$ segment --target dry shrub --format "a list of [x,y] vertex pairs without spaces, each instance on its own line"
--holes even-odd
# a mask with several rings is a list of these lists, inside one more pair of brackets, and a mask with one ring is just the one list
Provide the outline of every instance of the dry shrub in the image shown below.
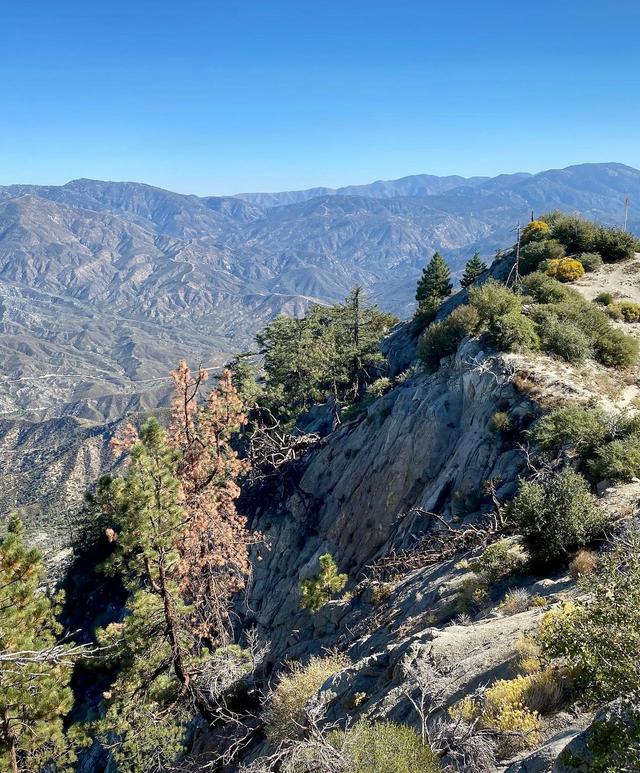
[[520,394],[534,398],[540,394],[541,390],[539,386],[527,371],[519,371],[512,377],[511,382],[514,387]]
[[295,739],[301,735],[305,719],[305,705],[320,689],[327,680],[337,672],[348,666],[350,661],[343,654],[333,653],[325,657],[312,657],[306,665],[295,663],[291,664],[289,673],[285,674],[280,677],[271,697],[266,724],[267,736],[272,743],[278,743],[286,739]]
[[526,677],[529,681],[523,692],[523,700],[527,708],[534,712],[541,714],[548,714],[557,710],[566,699],[570,682],[568,674],[564,671],[551,667],[547,667]]
[[507,592],[504,597],[498,608],[501,613],[508,616],[524,612],[531,608],[532,604],[532,594],[524,588],[516,588]]
[[517,641],[515,648],[517,657],[517,670],[525,674],[531,674],[537,672],[541,666],[541,651],[539,645],[532,636],[525,634]]
[[591,575],[597,567],[598,563],[598,555],[595,551],[583,549],[577,552],[569,566],[572,578],[576,580],[581,577]]
[[497,680],[485,693],[482,714],[482,723],[502,734],[498,746],[498,754],[505,758],[534,745],[540,741],[540,718],[538,713],[529,709],[525,702],[526,691],[530,685],[531,677],[519,676],[512,680]]
[[487,603],[489,596],[489,585],[486,579],[476,574],[472,573],[467,576],[462,581],[457,599],[457,607],[460,612],[465,613],[477,610]]
[[481,715],[481,709],[478,703],[470,696],[466,696],[449,708],[449,714],[452,719],[470,723],[476,720]]
[[629,300],[621,300],[617,305],[620,315],[625,322],[630,323],[635,323],[640,322],[640,304],[634,302]]

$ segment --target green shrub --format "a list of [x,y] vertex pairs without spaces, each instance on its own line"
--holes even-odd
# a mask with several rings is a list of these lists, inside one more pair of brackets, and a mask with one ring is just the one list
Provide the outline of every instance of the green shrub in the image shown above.
[[615,299],[612,293],[606,291],[602,291],[595,297],[594,301],[599,304],[607,306],[613,304]]
[[509,507],[510,518],[522,533],[525,544],[533,560],[543,563],[566,556],[571,550],[585,545],[602,531],[605,518],[604,513],[596,507],[584,477],[571,470],[565,470],[552,476],[544,482],[522,482],[518,494]]
[[376,398],[382,397],[385,393],[389,391],[393,385],[391,379],[387,377],[380,377],[370,384],[366,389],[366,393]]
[[502,411],[498,411],[493,414],[491,418],[491,426],[492,430],[500,434],[507,434],[511,429],[511,422],[508,413]]
[[502,284],[494,280],[490,280],[480,286],[472,286],[469,291],[469,303],[477,312],[482,322],[489,324],[513,311],[519,311],[521,306],[521,299],[513,292]]
[[584,252],[580,254],[579,259],[586,272],[593,272],[602,267],[603,263],[602,256],[596,252]]
[[635,252],[640,249],[640,246],[637,238],[631,234],[619,228],[599,226],[597,229],[594,245],[595,250],[601,254],[605,262],[616,262],[632,258]]
[[550,306],[559,319],[574,323],[585,332],[594,336],[602,334],[611,329],[608,317],[605,312],[596,305],[588,302],[577,293],[567,300]]
[[536,271],[523,278],[521,285],[521,291],[525,294],[532,297],[536,302],[544,304],[562,302],[570,299],[574,291],[567,287],[557,280],[542,272]]
[[532,431],[532,439],[537,446],[544,451],[555,455],[563,448],[568,446],[573,448],[581,455],[588,454],[605,441],[607,434],[606,420],[604,414],[598,409],[588,409],[576,403],[554,411],[541,418]]
[[457,308],[445,319],[440,322],[431,324],[425,331],[421,337],[417,349],[417,355],[427,368],[432,369],[437,368],[440,360],[444,357],[455,353],[461,341],[476,330],[480,321],[477,311],[473,308],[465,305]]
[[561,213],[552,213],[550,225],[552,237],[562,244],[570,254],[594,251],[601,252],[597,245],[598,227],[595,223],[575,215],[565,215]]
[[301,735],[304,724],[304,707],[308,700],[315,696],[326,681],[337,672],[349,666],[349,660],[343,655],[333,654],[326,657],[314,657],[304,666],[299,663],[292,664],[289,673],[281,675],[271,697],[267,713],[266,730],[267,736],[272,743],[278,743],[286,739],[295,739]]
[[584,268],[579,260],[568,258],[555,259],[547,261],[545,270],[548,275],[562,282],[572,282],[581,278],[585,272]]
[[347,731],[333,731],[329,736],[329,742],[344,755],[351,764],[348,769],[350,773],[419,773],[437,773],[442,770],[438,759],[428,746],[423,745],[419,735],[408,726],[387,722],[378,722],[371,725],[363,719]]
[[499,317],[489,324],[488,332],[493,345],[501,351],[511,351],[534,350],[538,349],[540,344],[534,323],[517,309]]
[[583,603],[566,603],[548,612],[542,620],[536,636],[545,659],[560,659],[572,670],[581,697],[607,701],[622,695],[638,696],[640,692],[640,589],[640,534],[632,531],[620,542],[614,542],[613,549],[601,554],[598,570],[580,580],[581,589],[589,594],[588,601]]
[[591,340],[594,358],[608,367],[625,368],[635,364],[638,356],[638,344],[637,340],[612,327],[606,313],[595,304],[588,303],[579,297],[571,296],[570,299],[562,302],[537,306],[531,309],[531,316],[537,325],[542,338],[542,346],[545,351],[547,346],[553,345],[551,336],[545,331],[556,322],[571,323]]
[[488,583],[494,583],[500,579],[509,575],[523,567],[523,560],[522,551],[515,547],[511,546],[508,540],[502,539],[488,546],[478,558],[469,561],[469,568],[476,574]]
[[540,265],[546,261],[563,258],[565,255],[565,249],[557,240],[545,240],[544,241],[534,242],[525,245],[520,251],[519,271],[522,276],[538,269]]
[[567,362],[576,363],[582,363],[591,353],[592,349],[589,337],[574,323],[550,319],[547,324],[538,326],[541,344],[544,351],[556,355]]
[[594,453],[594,458],[589,461],[587,466],[592,475],[599,480],[624,481],[630,481],[633,477],[640,477],[640,435],[632,434],[626,437],[614,440],[601,447],[597,448]]
[[[587,744],[590,760],[577,760],[578,764],[583,763],[591,773],[610,773],[620,771],[640,771],[640,709],[634,696],[626,696],[623,700],[613,705],[604,718],[593,723]],[[565,762],[562,753],[559,761]]]
[[618,321],[622,319],[622,314],[618,304],[617,303],[613,303],[605,307],[606,312],[610,319]]
[[640,304],[634,302],[629,300],[621,300],[616,305],[620,312],[620,314],[623,320],[628,323],[635,323],[640,322]]
[[637,340],[625,334],[621,331],[610,327],[604,334],[599,336],[594,342],[594,353],[597,360],[608,367],[621,368],[625,368],[630,367],[636,363],[638,359],[639,347]]
[[326,604],[333,595],[342,591],[348,580],[348,575],[338,573],[336,564],[331,554],[327,553],[319,556],[320,572],[314,577],[303,580],[300,586],[300,604],[302,608],[308,609],[312,612],[316,612]]

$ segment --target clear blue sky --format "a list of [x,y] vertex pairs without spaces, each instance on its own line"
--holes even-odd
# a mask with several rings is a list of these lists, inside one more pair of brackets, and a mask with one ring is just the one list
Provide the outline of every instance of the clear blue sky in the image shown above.
[[0,22],[3,32],[0,53],[0,183],[22,182],[59,184],[77,177],[142,181],[183,192],[207,194],[359,183],[423,172],[466,175],[538,170],[586,161],[618,161],[640,167],[640,2],[636,0],[563,0],[528,2],[485,0],[172,0],[0,0]]

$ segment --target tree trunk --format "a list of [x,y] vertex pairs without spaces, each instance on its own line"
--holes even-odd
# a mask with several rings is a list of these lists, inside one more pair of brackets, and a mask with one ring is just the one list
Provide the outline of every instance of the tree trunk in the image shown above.
[[16,737],[11,727],[9,719],[6,712],[2,712],[1,718],[4,738],[9,746],[10,769],[11,773],[19,773],[17,758]]
[[199,691],[192,689],[190,673],[186,667],[184,653],[179,638],[179,628],[167,582],[164,556],[161,552],[159,563],[159,590],[163,603],[164,616],[167,628],[167,635],[171,649],[173,666],[176,676],[181,684],[185,693],[189,690],[199,712],[206,721],[211,724],[217,718],[206,700],[200,695]]
[[12,737],[11,740],[10,753],[10,757],[11,773],[19,773],[17,761],[16,745],[15,738]]
[[355,380],[353,388],[354,390],[354,400],[357,399],[360,389],[360,372],[361,368],[360,347],[360,298],[361,288],[357,286],[354,290],[354,339],[355,361]]
[[166,577],[166,571],[164,563],[164,555],[161,554],[159,562],[159,591],[162,598],[165,621],[167,626],[167,633],[172,654],[172,659],[176,675],[185,689],[188,688],[190,679],[184,665],[184,659],[178,636],[177,623],[175,616],[171,597],[168,589]]

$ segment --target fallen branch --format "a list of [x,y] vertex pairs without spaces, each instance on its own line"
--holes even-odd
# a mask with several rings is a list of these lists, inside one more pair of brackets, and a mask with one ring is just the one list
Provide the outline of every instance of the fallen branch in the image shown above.
[[494,507],[493,511],[485,516],[478,524],[473,524],[460,528],[455,528],[440,515],[420,507],[411,508],[403,517],[417,514],[432,518],[439,526],[425,534],[410,548],[400,551],[392,551],[375,561],[366,568],[367,576],[373,581],[386,582],[402,574],[447,560],[458,554],[487,546],[505,531],[506,527],[504,508],[496,496],[497,481],[491,480],[485,484],[485,491],[491,497]]

